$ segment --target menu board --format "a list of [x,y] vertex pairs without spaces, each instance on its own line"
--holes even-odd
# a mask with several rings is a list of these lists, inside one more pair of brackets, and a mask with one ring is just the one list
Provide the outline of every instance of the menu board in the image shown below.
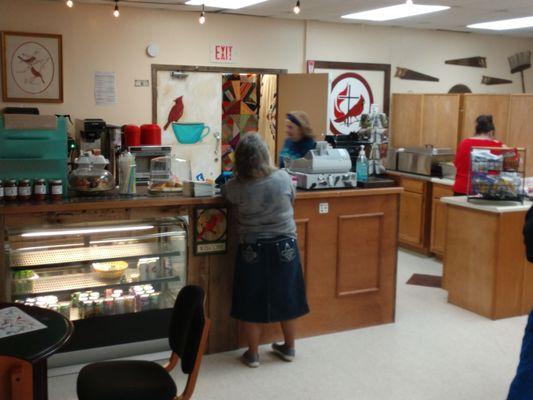
[[46,325],[43,324],[23,311],[16,307],[9,307],[0,310],[0,339],[12,336],[31,332],[47,328]]

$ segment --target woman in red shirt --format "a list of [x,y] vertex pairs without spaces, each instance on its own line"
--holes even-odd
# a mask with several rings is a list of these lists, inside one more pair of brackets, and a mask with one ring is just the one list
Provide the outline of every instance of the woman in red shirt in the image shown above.
[[492,115],[480,115],[476,121],[476,132],[474,136],[470,138],[462,140],[457,150],[457,151],[454,163],[456,168],[456,175],[454,187],[453,188],[456,196],[460,196],[467,195],[468,189],[468,180],[470,165],[470,156],[472,147],[502,147],[503,143],[494,139],[494,134],[495,128]]

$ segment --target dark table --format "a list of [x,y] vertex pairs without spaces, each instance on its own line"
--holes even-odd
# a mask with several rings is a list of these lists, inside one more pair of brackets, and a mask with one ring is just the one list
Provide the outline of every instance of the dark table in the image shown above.
[[33,396],[34,400],[48,400],[47,375],[47,359],[59,349],[68,341],[74,330],[73,324],[69,320],[59,313],[49,310],[37,307],[31,307],[18,304],[4,303],[0,303],[0,309],[15,306],[47,326],[47,329],[43,329],[31,332],[0,339],[0,356],[5,356],[14,358],[31,364],[33,371]]

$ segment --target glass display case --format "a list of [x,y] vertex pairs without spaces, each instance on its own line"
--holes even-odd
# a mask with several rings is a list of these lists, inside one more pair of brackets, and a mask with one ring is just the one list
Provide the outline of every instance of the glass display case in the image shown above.
[[[11,273],[11,297],[14,302],[53,309],[63,314],[77,324],[98,332],[98,320],[108,322],[115,317],[123,321],[137,314],[137,328],[146,332],[148,324],[157,322],[147,314],[158,315],[164,326],[179,291],[187,283],[187,222],[181,218],[162,218],[149,220],[96,222],[78,224],[58,225],[7,231],[6,253]],[[115,331],[136,329],[135,323],[120,327],[115,326]],[[142,339],[142,335],[134,335],[136,340]],[[166,317],[159,312],[167,312]],[[102,342],[101,345],[114,344]]]

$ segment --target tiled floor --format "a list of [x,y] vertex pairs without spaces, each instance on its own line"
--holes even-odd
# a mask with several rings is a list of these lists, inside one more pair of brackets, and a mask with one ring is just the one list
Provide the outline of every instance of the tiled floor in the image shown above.
[[[202,400],[228,399],[235,400],[274,400],[278,399],[309,400],[503,400],[515,370],[526,318],[522,317],[493,322],[448,304],[444,290],[404,284],[414,273],[441,274],[441,265],[436,261],[400,251],[399,262],[397,320],[395,324],[306,339],[298,342],[298,359],[292,364],[282,363],[265,352],[262,356],[262,366],[256,370],[245,368],[236,359],[240,353],[236,352],[205,356],[194,399]],[[50,378],[50,400],[75,400],[76,374]],[[184,381],[175,374],[178,383]]]

